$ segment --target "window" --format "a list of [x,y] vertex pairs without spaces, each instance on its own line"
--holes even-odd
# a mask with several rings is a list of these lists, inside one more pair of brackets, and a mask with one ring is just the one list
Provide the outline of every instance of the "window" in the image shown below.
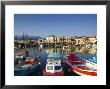
[[61,68],[61,66],[55,66],[55,70],[60,70]]
[[53,66],[47,66],[47,70],[53,70]]
[[39,41],[42,42],[42,40]]

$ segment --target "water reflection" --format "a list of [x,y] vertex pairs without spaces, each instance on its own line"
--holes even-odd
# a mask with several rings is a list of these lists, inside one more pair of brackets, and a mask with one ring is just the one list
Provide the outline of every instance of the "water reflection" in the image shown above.
[[92,49],[83,49],[85,48],[81,49],[76,48],[72,49],[68,49],[56,48],[44,48],[46,49],[42,49],[42,51],[45,50],[47,54],[48,52],[48,54],[51,53],[57,53],[66,54],[70,52],[74,52],[83,53],[96,54],[96,50]]
[[59,53],[64,54],[70,52],[75,52],[73,50],[69,49],[64,50],[60,48],[52,48],[48,49],[45,49],[48,54],[53,53]]
[[[88,52],[91,56],[91,54],[95,54],[96,56],[96,50],[90,49],[85,49],[87,50],[83,49],[80,49],[80,50],[77,48],[69,49],[55,48],[45,48],[41,49],[37,48],[28,48],[30,57],[33,57],[36,53],[36,55],[40,56],[40,64],[41,64],[40,66],[41,70],[40,75],[41,77],[43,75],[43,71],[46,65],[47,58],[48,54],[53,53],[57,53],[64,54],[64,55],[70,52],[75,52],[87,54]],[[25,54],[25,51],[28,49],[16,49],[15,52],[15,57],[18,53],[22,53]],[[34,73],[30,74],[30,76],[35,76],[33,75],[38,76],[39,76],[37,69]]]

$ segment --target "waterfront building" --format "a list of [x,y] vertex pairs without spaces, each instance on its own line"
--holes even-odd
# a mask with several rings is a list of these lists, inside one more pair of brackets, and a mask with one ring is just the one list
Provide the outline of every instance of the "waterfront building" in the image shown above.
[[47,37],[46,40],[48,42],[68,42],[66,43],[71,42],[75,41],[75,38],[73,37],[61,36],[57,36],[51,35]]
[[46,40],[42,38],[40,39],[38,39],[38,43],[42,43],[47,41]]
[[53,42],[57,41],[57,40],[56,36],[52,35],[48,36],[46,38],[47,43],[48,42]]
[[92,44],[93,42],[93,44],[97,42],[97,40],[96,36],[91,36],[87,38],[89,39]]
[[75,36],[76,45],[80,45],[89,44],[96,44],[97,41],[96,36],[81,36],[79,37]]

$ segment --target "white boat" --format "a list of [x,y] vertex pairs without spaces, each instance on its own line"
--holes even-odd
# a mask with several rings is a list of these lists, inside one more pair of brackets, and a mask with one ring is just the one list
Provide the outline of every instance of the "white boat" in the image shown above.
[[61,54],[50,54],[49,56],[53,57],[48,59],[47,60],[46,67],[43,72],[44,76],[63,76],[64,74],[63,67],[62,69],[61,63],[62,59],[60,58],[55,58],[55,55],[57,57]]

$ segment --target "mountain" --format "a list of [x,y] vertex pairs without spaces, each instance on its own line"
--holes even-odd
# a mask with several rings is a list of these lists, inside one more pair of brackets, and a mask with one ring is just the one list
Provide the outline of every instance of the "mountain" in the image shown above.
[[41,38],[40,36],[29,36],[23,35],[25,36],[14,36],[14,39],[17,40],[37,40]]

